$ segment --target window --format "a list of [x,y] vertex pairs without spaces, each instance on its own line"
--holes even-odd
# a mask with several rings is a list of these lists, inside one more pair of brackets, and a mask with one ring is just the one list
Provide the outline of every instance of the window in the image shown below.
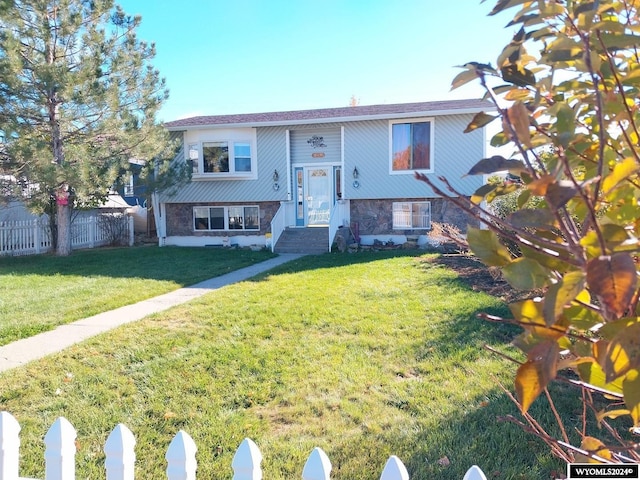
[[254,169],[252,151],[252,144],[248,142],[220,141],[206,142],[189,144],[187,150],[187,160],[191,162],[194,174],[219,174],[225,176],[231,176],[235,174],[244,175],[251,174]]
[[194,207],[193,211],[194,223],[194,230],[206,230],[210,231],[221,230],[259,230],[259,207],[255,206],[217,206],[215,207]]
[[431,206],[430,202],[393,202],[393,229],[430,229]]
[[203,153],[203,169],[204,173],[229,173],[229,150],[227,142],[210,142],[208,143],[203,143],[202,149]]
[[432,170],[432,138],[433,130],[431,120],[422,120],[418,121],[391,122],[391,168],[392,172],[412,172],[416,170]]
[[235,172],[251,172],[251,151],[250,144],[246,143],[234,143],[234,154]]
[[199,144],[188,144],[188,161],[191,162],[192,169],[192,173],[197,174],[199,166]]
[[128,183],[124,185],[124,197],[130,197],[134,196],[134,175],[130,175]]

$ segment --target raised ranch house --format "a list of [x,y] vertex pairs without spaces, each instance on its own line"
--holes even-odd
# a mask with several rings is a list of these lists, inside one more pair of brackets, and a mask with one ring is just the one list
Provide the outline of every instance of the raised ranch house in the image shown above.
[[153,198],[159,245],[200,246],[266,246],[280,252],[328,252],[337,232],[349,231],[363,245],[372,245],[376,240],[400,245],[410,239],[424,245],[432,221],[454,224],[464,231],[471,220],[450,202],[437,196],[426,184],[415,179],[414,172],[419,171],[435,177],[445,176],[462,195],[471,195],[482,183],[482,177],[464,175],[485,153],[486,140],[484,130],[462,133],[475,114],[487,108],[487,103],[476,99],[251,114],[202,116],[167,122],[165,127],[183,141],[176,161],[188,161],[193,168],[192,180],[177,191],[161,193]]

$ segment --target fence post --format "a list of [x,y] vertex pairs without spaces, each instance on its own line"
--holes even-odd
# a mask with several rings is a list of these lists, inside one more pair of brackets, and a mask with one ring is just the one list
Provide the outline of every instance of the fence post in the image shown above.
[[317,446],[312,452],[306,462],[302,474],[302,480],[330,480],[331,463],[325,452]]
[[90,248],[94,248],[95,246],[97,236],[98,220],[97,216],[91,215],[89,218],[88,226],[89,232],[89,240]]
[[19,450],[20,442],[19,438],[20,426],[16,419],[9,413],[4,411],[0,413],[0,478],[5,479],[17,479],[19,470]]
[[380,480],[409,480],[409,475],[407,470],[405,466],[397,456],[393,455],[388,459],[381,475]]
[[45,452],[45,480],[75,480],[75,455],[76,451],[75,442],[77,436],[74,427],[63,417],[59,417],[50,428],[44,438],[46,447]]
[[261,469],[262,455],[256,444],[250,438],[245,438],[238,448],[232,460],[232,468],[234,472],[233,479],[231,480],[262,480],[262,471]]
[[38,254],[41,252],[40,245],[40,231],[38,219],[37,218],[33,220],[33,240],[35,249],[35,253]]
[[487,480],[487,479],[483,472],[477,465],[473,465],[466,473],[464,477],[463,476],[463,480]]
[[104,451],[106,458],[105,462],[106,472],[106,480],[134,480],[135,453],[134,449],[136,441],[132,432],[124,424],[118,424],[108,437],[104,447]]
[[192,438],[185,432],[180,430],[173,439],[170,444],[165,457],[167,461],[167,467],[166,472],[168,480],[196,480],[196,474],[197,464],[195,456],[197,448]]
[[128,222],[129,242],[129,247],[133,247],[135,240],[134,223],[134,219],[133,215],[127,215]]

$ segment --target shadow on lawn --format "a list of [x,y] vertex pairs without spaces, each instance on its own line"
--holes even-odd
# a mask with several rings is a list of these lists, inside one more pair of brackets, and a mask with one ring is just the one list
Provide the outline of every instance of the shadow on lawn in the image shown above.
[[411,257],[420,258],[428,253],[422,250],[389,250],[387,251],[371,251],[351,253],[329,253],[318,255],[307,255],[274,268],[249,280],[250,281],[262,281],[265,277],[275,275],[297,273],[319,269],[344,267],[344,266],[368,263],[399,257]]
[[[449,416],[438,426],[439,432],[425,431],[417,433],[414,439],[416,449],[405,464],[414,478],[431,478],[461,480],[468,468],[476,464],[482,469],[488,479],[538,479],[561,478],[557,474],[566,472],[565,463],[551,455],[548,447],[539,439],[513,423],[503,420],[509,415],[521,420],[517,407],[499,388],[494,388],[481,397],[472,400],[469,410],[457,416]],[[546,399],[540,397],[529,411],[551,434],[560,439],[560,433],[551,414]],[[560,411],[571,412],[580,409],[578,403],[569,398],[556,394],[554,399]],[[577,416],[568,414],[567,427],[576,442],[575,427],[580,427]]]
[[192,285],[204,280],[222,275],[272,258],[276,255],[266,251],[236,250],[218,248],[194,247],[167,247],[145,246],[124,248],[103,248],[75,251],[68,257],[58,257],[52,254],[16,257],[0,257],[0,275],[52,275],[115,278],[136,278],[163,281],[173,281],[181,286]]

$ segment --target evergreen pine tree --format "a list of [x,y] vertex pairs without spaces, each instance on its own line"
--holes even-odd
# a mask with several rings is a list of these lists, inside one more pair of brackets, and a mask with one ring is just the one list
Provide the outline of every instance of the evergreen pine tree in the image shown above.
[[51,213],[57,224],[57,255],[68,255],[71,250],[71,213],[73,208],[95,206],[105,199],[113,184],[128,174],[130,158],[147,160],[147,172],[165,170],[173,153],[168,133],[156,120],[156,114],[168,95],[164,80],[150,63],[155,54],[155,46],[137,39],[136,30],[142,19],[127,15],[111,0],[0,0],[0,128],[5,139],[0,167],[19,182],[29,186],[26,199],[32,208]]

